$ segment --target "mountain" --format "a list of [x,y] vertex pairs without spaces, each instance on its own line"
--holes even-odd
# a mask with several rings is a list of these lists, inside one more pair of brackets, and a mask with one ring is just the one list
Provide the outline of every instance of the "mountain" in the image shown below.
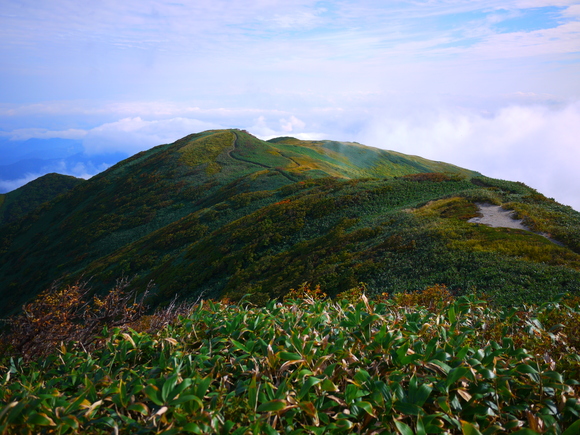
[[0,193],[5,193],[23,185],[26,181],[50,173],[62,173],[85,176],[97,173],[128,157],[128,154],[119,152],[95,155],[86,154],[80,140],[64,139],[57,138],[43,139],[32,138],[27,140],[16,140],[0,139]]
[[50,173],[38,178],[19,188],[6,194],[0,194],[0,225],[14,221],[32,211],[42,204],[71,189],[85,180],[70,176],[53,173]]
[[[132,277],[132,286],[142,290],[152,283],[151,305],[168,304],[173,298],[224,297],[234,300],[244,298],[259,305],[307,281],[320,285],[330,296],[365,282],[368,294],[421,289],[434,284],[444,284],[458,292],[483,291],[500,304],[542,301],[564,291],[580,291],[580,213],[547,198],[521,183],[492,179],[472,171],[444,163],[351,143],[332,141],[302,141],[288,136],[263,142],[243,130],[213,130],[187,136],[171,144],[161,145],[122,161],[16,221],[0,226],[0,316],[11,313],[58,278],[64,283],[88,278],[95,291],[106,291],[122,276]],[[492,227],[466,222],[478,214],[478,203],[498,204],[515,211],[531,231]],[[550,234],[550,240],[537,233]]]

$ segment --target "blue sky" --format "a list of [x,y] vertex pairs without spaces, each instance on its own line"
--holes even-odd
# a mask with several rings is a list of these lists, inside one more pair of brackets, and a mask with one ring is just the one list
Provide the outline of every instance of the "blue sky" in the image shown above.
[[[235,0],[157,1],[2,0],[0,12],[0,159],[14,143],[28,139],[45,139],[45,147],[55,146],[55,139],[67,140],[84,150],[85,163],[61,161],[61,172],[87,177],[106,166],[101,156],[111,153],[130,154],[204,129],[233,127],[246,129],[262,138],[291,135],[302,138],[350,140],[464,166],[498,178],[521,181],[580,211],[580,184],[577,170],[580,158],[580,1],[559,0],[513,0],[321,1]],[[0,190],[10,190],[42,173],[33,171],[7,177],[0,160]]]

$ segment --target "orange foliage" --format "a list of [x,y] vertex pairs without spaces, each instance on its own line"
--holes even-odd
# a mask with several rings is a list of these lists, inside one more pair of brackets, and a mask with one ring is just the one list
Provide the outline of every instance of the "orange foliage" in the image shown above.
[[127,291],[129,281],[121,278],[113,289],[102,299],[98,297],[89,298],[90,288],[84,283],[78,283],[60,288],[55,284],[41,293],[33,300],[24,306],[22,312],[7,321],[9,329],[0,339],[3,352],[22,356],[26,359],[32,359],[52,352],[59,343],[75,341],[84,346],[89,346],[104,327],[116,327],[125,325],[141,317],[145,310],[143,300],[146,294],[138,302],[134,291]]
[[301,300],[308,299],[317,300],[324,299],[328,296],[321,289],[319,284],[313,289],[310,288],[310,283],[305,282],[296,289],[292,289],[285,295],[283,299],[284,301],[291,300]]
[[[441,309],[454,301],[454,297],[448,288],[444,285],[437,284],[424,290],[410,293],[396,293],[392,298],[396,304],[402,307],[424,306],[424,307],[433,312]],[[387,298],[390,296],[383,293],[382,299]]]

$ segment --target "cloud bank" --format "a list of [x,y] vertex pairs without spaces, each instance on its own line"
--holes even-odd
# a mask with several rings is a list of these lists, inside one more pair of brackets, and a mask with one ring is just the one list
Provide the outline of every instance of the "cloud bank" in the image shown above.
[[[523,182],[560,202],[580,210],[580,185],[577,174],[577,166],[580,161],[580,147],[577,142],[580,135],[580,101],[562,104],[534,103],[537,99],[533,95],[526,104],[513,103],[488,109],[447,105],[410,106],[405,110],[393,111],[389,104],[378,105],[374,100],[372,110],[364,109],[365,105],[342,108],[333,107],[297,110],[293,113],[273,110],[234,110],[212,111],[213,122],[182,116],[163,119],[147,119],[141,116],[124,118],[85,130],[75,130],[75,137],[81,137],[86,154],[90,156],[118,152],[130,155],[157,145],[169,143],[189,134],[209,129],[226,128],[243,128],[264,139],[280,136],[293,136],[301,139],[357,141],[368,145],[447,162],[478,171],[490,177]],[[20,129],[14,133],[14,137],[71,137],[69,131],[56,132],[30,129],[26,133]],[[95,168],[65,168],[63,173],[84,177],[95,174]],[[16,181],[3,181],[5,185],[17,185]],[[29,181],[31,176],[27,175],[20,182]],[[204,112],[199,110],[194,113],[203,116]]]
[[580,134],[580,101],[563,106],[555,108],[543,105],[523,106],[511,105],[489,114],[467,109],[450,108],[418,113],[412,118],[375,117],[360,135],[361,142],[377,147],[392,149],[436,160],[444,161],[475,170],[491,177],[524,182],[542,193],[580,211],[580,184],[578,180],[578,164],[580,160],[580,147],[578,141]]

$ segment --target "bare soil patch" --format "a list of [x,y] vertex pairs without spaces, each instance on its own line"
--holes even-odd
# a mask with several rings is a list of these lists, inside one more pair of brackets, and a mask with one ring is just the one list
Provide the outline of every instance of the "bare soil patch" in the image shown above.
[[468,222],[482,224],[494,227],[501,227],[519,229],[530,231],[530,229],[524,225],[521,220],[514,218],[514,211],[505,209],[500,206],[489,204],[478,203],[477,205],[479,209],[480,216],[469,219]]

